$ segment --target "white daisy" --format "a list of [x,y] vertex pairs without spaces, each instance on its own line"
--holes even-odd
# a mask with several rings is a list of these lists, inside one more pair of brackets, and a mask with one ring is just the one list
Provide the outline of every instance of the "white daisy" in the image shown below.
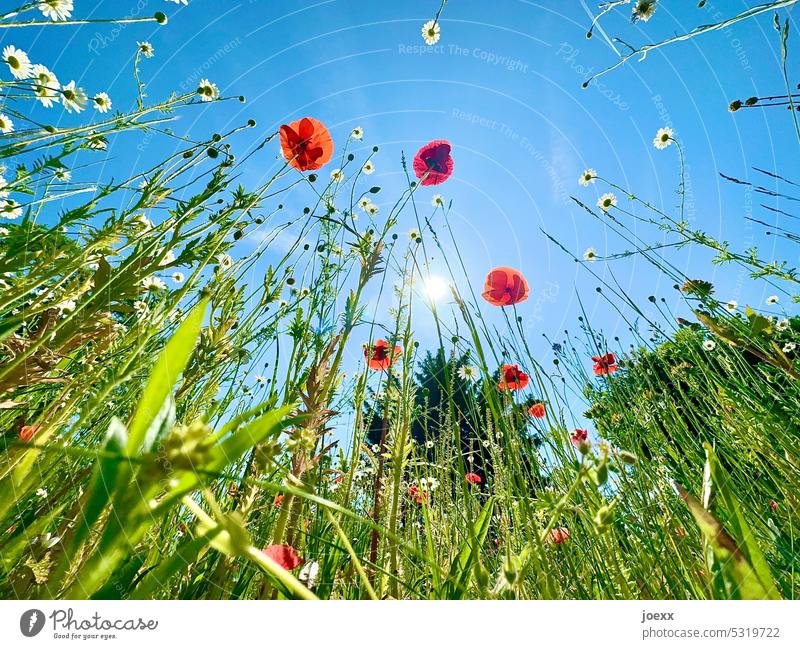
[[766,304],[771,305],[777,304],[779,300],[778,296],[776,295],[771,295],[773,296],[769,296],[766,300]]
[[207,79],[202,79],[198,87],[197,91],[201,96],[201,101],[207,102],[218,99],[220,95],[218,87]]
[[140,300],[136,300],[133,304],[133,308],[136,313],[140,315],[143,315],[147,313],[149,309],[148,305],[144,302]]
[[430,20],[421,28],[422,35],[427,45],[434,45],[440,40],[440,26],[437,20]]
[[137,40],[138,51],[143,55],[148,58],[152,58],[154,55],[154,49],[151,43],[146,41],[144,42],[138,42]]
[[172,280],[175,284],[179,284],[183,283],[184,279],[184,274],[180,272],[176,272],[171,275]]
[[480,375],[479,369],[473,365],[469,365],[465,364],[458,368],[458,375],[461,379],[470,381],[474,381],[478,379]]
[[38,497],[43,498],[47,498],[48,494],[47,490],[43,488],[40,488],[35,492]]
[[371,175],[375,170],[374,164],[370,161],[368,161],[363,165],[362,169],[363,173],[367,175]]
[[105,113],[109,111],[112,106],[112,102],[108,94],[104,92],[101,92],[93,97],[93,101],[97,110],[101,113]]
[[67,112],[73,112],[79,113],[86,107],[88,100],[87,96],[83,89],[75,86],[75,81],[70,81],[67,85],[63,86],[61,92],[62,98],[62,102]]
[[64,182],[68,182],[71,178],[71,172],[66,169],[57,169],[54,173],[54,178],[59,181]]
[[14,131],[14,123],[7,115],[0,113],[0,131],[4,134],[10,133]]
[[436,194],[432,197],[431,202],[432,206],[436,208],[437,207],[443,207],[444,205],[444,200],[441,194]]
[[632,13],[632,22],[635,22],[639,20],[646,22],[652,17],[655,12],[657,3],[656,0],[636,0]]
[[39,0],[38,7],[44,16],[54,21],[63,21],[70,17],[73,10],[73,0]]
[[362,210],[366,210],[371,203],[371,202],[368,197],[364,197],[359,200],[359,206]]
[[666,127],[658,130],[653,142],[656,149],[662,150],[670,146],[673,140],[673,129]]
[[604,211],[608,211],[612,207],[617,205],[617,200],[616,196],[612,193],[605,193],[598,201],[596,205]]
[[710,340],[705,340],[702,345],[704,350],[709,351],[715,350],[716,344],[714,341]]
[[[0,227],[0,236],[6,236],[9,234],[9,230],[8,229],[4,227]],[[0,281],[4,281],[2,280],[0,280]]]
[[415,229],[412,229],[408,231],[408,235],[409,239],[413,242],[415,242],[421,238],[421,234],[419,230]]
[[141,280],[141,284],[144,289],[150,292],[156,292],[162,290],[166,288],[166,284],[163,280],[156,276],[151,276]]
[[337,184],[342,182],[344,178],[344,174],[342,169],[337,168],[332,171],[330,175],[332,181]]
[[425,446],[427,449],[431,449],[433,448],[435,444],[433,440],[428,440],[427,442],[426,440]]
[[779,320],[776,325],[777,330],[782,331],[789,329],[790,325],[790,321],[786,318],[782,318],[784,319]]
[[725,305],[725,309],[730,312],[733,313],[738,309],[738,302],[734,300],[729,300]]
[[793,352],[796,348],[796,344],[793,342],[788,342],[783,345],[782,351],[786,353],[790,353]]
[[30,76],[32,69],[28,55],[23,51],[18,49],[12,45],[8,45],[3,49],[2,56],[3,61],[7,64],[12,75],[17,79],[25,79]]
[[54,103],[58,103],[60,99],[60,84],[56,76],[46,66],[39,64],[35,64],[32,69],[31,77],[34,81],[34,93],[37,99],[43,106],[47,108],[51,107]]
[[359,126],[354,128],[351,132],[351,137],[354,139],[358,140],[362,140],[364,135],[364,132],[362,127]]
[[379,207],[373,203],[369,203],[371,204],[366,208],[366,212],[372,216],[378,215],[379,211]]
[[8,219],[17,219],[22,213],[22,207],[17,202],[9,198],[4,199],[0,199],[0,217]]
[[592,247],[587,248],[583,255],[583,259],[588,262],[596,262],[597,258],[596,250]]
[[590,168],[585,170],[579,179],[579,184],[585,187],[594,182],[598,176],[596,170]]
[[151,221],[147,216],[143,214],[139,214],[133,218],[134,223],[141,229],[146,232],[152,229],[153,225]]
[[258,375],[255,378],[256,382],[262,385],[266,384],[266,379],[264,376]]
[[227,269],[231,267],[233,262],[231,257],[227,254],[223,253],[224,254],[217,255],[216,260],[218,265],[222,270]]

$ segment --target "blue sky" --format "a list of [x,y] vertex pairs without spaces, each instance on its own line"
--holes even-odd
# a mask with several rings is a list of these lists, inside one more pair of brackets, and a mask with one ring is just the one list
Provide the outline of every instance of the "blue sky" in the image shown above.
[[[739,249],[759,245],[762,257],[798,263],[797,253],[745,220],[747,214],[784,227],[792,226],[758,205],[765,200],[719,178],[718,172],[774,186],[751,170],[754,165],[800,180],[797,143],[789,115],[783,110],[727,112],[731,99],[783,93],[779,40],[770,15],[652,53],[643,62],[633,61],[582,90],[588,75],[616,61],[611,36],[635,45],[653,42],[736,13],[757,2],[709,2],[701,11],[694,2],[663,0],[651,21],[632,25],[626,11],[608,15],[591,41],[584,37],[591,18],[583,0],[450,0],[441,19],[442,39],[435,50],[424,50],[420,29],[438,7],[437,0],[395,2],[268,0],[190,0],[188,8],[159,0],[76,0],[76,16],[97,17],[166,11],[171,19],[165,28],[150,24],[19,30],[0,39],[29,51],[32,61],[46,63],[65,82],[74,77],[90,92],[107,90],[118,109],[133,107],[135,98],[131,69],[137,39],[151,41],[157,56],[141,63],[151,100],[192,89],[202,76],[214,80],[225,96],[246,95],[247,103],[227,102],[184,112],[173,130],[199,138],[257,119],[260,136],[307,114],[327,123],[336,141],[342,142],[353,127],[363,126],[366,136],[357,156],[379,146],[370,183],[384,187],[376,201],[387,211],[402,186],[401,152],[411,155],[430,139],[446,138],[454,144],[455,174],[445,185],[419,191],[422,206],[438,191],[453,202],[451,221],[476,292],[492,265],[519,267],[531,284],[531,299],[521,307],[532,340],[544,346],[541,332],[557,338],[564,329],[576,329],[579,293],[594,327],[625,338],[628,327],[594,289],[598,281],[541,235],[543,228],[579,258],[592,245],[601,257],[627,248],[621,240],[571,202],[571,194],[593,206],[603,187],[580,188],[576,179],[588,166],[674,215],[678,199],[677,148],[657,152],[651,143],[659,126],[671,125],[687,156],[687,212],[695,226]],[[721,298],[762,306],[774,289],[729,267],[711,267],[708,254],[686,250],[670,254],[671,261],[689,275],[714,281]],[[596,274],[613,274],[640,305],[652,294],[677,302],[671,282],[638,258],[591,265]],[[108,160],[91,171],[120,177],[169,152],[168,146],[136,134],[137,157],[110,147]],[[243,184],[256,184],[281,165],[277,146],[254,155],[244,171]],[[240,158],[257,141],[249,131],[235,141]],[[422,316],[416,323],[424,346],[429,322]],[[289,208],[305,205],[303,195],[283,198]],[[652,243],[662,236],[656,229],[638,230]],[[414,223],[409,214],[397,229],[402,236]],[[51,123],[76,119],[48,114]]]

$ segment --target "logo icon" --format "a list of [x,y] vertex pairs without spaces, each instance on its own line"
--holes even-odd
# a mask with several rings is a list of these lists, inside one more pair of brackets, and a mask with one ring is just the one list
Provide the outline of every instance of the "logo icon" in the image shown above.
[[45,615],[41,610],[35,609],[31,609],[24,612],[20,619],[20,629],[23,635],[27,637],[34,637],[42,631],[45,623]]

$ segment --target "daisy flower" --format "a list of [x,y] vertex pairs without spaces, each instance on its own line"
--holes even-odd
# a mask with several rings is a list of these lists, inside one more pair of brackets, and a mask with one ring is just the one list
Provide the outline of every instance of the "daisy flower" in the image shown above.
[[427,440],[425,443],[425,447],[428,449],[432,449],[433,448],[435,444],[433,440]]
[[794,351],[796,348],[796,344],[793,342],[788,342],[783,346],[782,351],[786,353],[790,353]]
[[202,79],[198,87],[197,91],[201,96],[201,100],[207,102],[218,99],[220,95],[218,87],[207,79]]
[[608,211],[612,207],[617,205],[617,200],[616,196],[612,193],[605,193],[598,201],[596,205],[604,211]]
[[166,288],[165,282],[158,277],[154,276],[150,276],[141,280],[141,284],[143,288],[150,292],[156,292],[162,290]]
[[354,128],[351,132],[351,137],[354,139],[358,140],[362,140],[363,138],[364,132],[362,127],[359,126]]
[[714,341],[710,340],[705,340],[702,345],[704,350],[708,351],[712,351],[716,348],[716,343]]
[[133,308],[136,313],[140,315],[146,314],[149,308],[147,304],[140,300],[136,300],[133,304]]
[[480,375],[478,368],[472,365],[465,365],[460,366],[458,370],[458,375],[461,379],[470,381],[474,381],[478,379]]
[[184,274],[180,272],[176,272],[171,275],[172,280],[175,284],[179,284],[183,283],[184,279]]
[[31,77],[34,81],[34,93],[37,99],[44,107],[48,108],[59,101],[59,94],[60,84],[56,76],[46,66],[39,64],[35,64],[32,69]]
[[738,302],[734,300],[730,300],[725,304],[725,308],[728,312],[733,313],[738,309]]
[[80,113],[86,106],[88,99],[86,94],[83,89],[75,86],[75,81],[70,81],[67,85],[63,86],[61,92],[62,98],[62,102],[67,112],[73,112]]
[[109,111],[112,106],[112,102],[107,93],[101,92],[93,97],[93,101],[97,110],[101,113],[105,113]]
[[421,28],[422,35],[427,45],[434,45],[440,40],[440,26],[437,20],[430,20]]
[[632,13],[632,22],[636,22],[639,20],[646,22],[652,17],[655,12],[657,3],[656,0],[636,0]]
[[579,184],[585,187],[594,182],[598,176],[596,170],[590,168],[585,170],[579,179]]
[[596,250],[592,247],[587,248],[583,255],[584,261],[591,262],[596,262],[597,258]]
[[441,194],[435,194],[432,198],[431,203],[433,207],[443,207],[444,205],[444,200]]
[[2,199],[0,202],[0,217],[8,219],[17,219],[22,213],[22,207],[17,202],[12,199]]
[[344,178],[344,172],[340,169],[334,169],[330,175],[332,181],[338,184],[342,182]]
[[421,238],[421,234],[419,230],[416,229],[412,229],[408,231],[408,236],[411,241],[414,242]]
[[4,134],[13,132],[14,128],[14,123],[7,115],[0,113],[0,131]]
[[231,267],[233,262],[231,256],[224,253],[217,256],[216,259],[218,266],[223,269],[227,269]]
[[366,208],[366,212],[372,216],[376,216],[379,212],[379,208],[376,204],[370,203],[370,205]]
[[258,374],[255,378],[256,382],[262,385],[266,384],[267,381],[265,377]]
[[47,498],[48,494],[47,490],[43,488],[40,488],[35,492],[38,497],[43,498]]
[[785,318],[783,318],[776,323],[776,326],[777,330],[782,331],[789,329],[790,325],[789,320]]
[[3,61],[7,64],[12,75],[17,79],[25,79],[30,76],[32,69],[28,55],[23,51],[18,49],[12,45],[8,45],[3,49],[2,56]]
[[374,164],[370,161],[368,161],[363,165],[362,169],[363,173],[367,175],[371,175],[375,170]]
[[773,305],[778,303],[779,299],[777,295],[771,295],[773,296],[769,296],[766,300],[766,304],[769,305]]
[[662,150],[668,147],[672,143],[674,131],[669,127],[665,127],[658,130],[653,142],[656,149]]
[[359,207],[363,210],[367,210],[367,209],[371,203],[371,201],[366,197],[364,197],[359,200]]
[[137,42],[138,52],[148,58],[152,58],[154,55],[154,49],[151,43],[146,41],[142,42]]
[[[4,227],[0,227],[0,236],[6,236],[9,234],[9,230],[8,229]],[[0,281],[4,281],[2,280],[0,280]],[[8,286],[7,284],[6,287]]]
[[54,21],[63,21],[70,17],[73,9],[73,0],[39,0],[38,7],[44,16]]

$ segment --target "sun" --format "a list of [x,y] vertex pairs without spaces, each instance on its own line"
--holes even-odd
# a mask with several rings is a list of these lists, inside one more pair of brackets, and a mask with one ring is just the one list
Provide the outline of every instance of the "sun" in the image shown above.
[[423,282],[423,294],[432,302],[438,302],[445,298],[449,290],[449,283],[443,278],[436,275],[429,275]]

